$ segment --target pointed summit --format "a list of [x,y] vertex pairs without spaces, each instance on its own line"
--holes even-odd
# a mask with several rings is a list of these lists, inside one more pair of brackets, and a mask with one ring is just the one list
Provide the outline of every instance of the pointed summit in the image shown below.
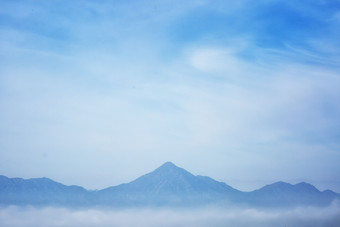
[[170,184],[173,185],[177,185],[181,180],[188,181],[192,181],[195,177],[194,175],[184,169],[177,166],[171,162],[165,162],[165,163],[153,171],[136,179],[136,182],[147,181],[155,185],[162,185],[162,188],[163,187]]
[[155,172],[156,170],[167,169],[174,169],[178,168],[176,169],[182,169],[171,162],[169,161],[167,162],[166,162],[160,166],[156,169],[155,168]]
[[165,162],[165,163],[147,175],[151,174],[156,175],[162,176],[167,178],[178,177],[181,175],[193,177],[195,176],[193,175],[184,169],[177,166],[171,162]]
[[169,161],[166,162],[159,167],[159,168],[162,167],[168,168],[169,167],[178,167],[176,165]]

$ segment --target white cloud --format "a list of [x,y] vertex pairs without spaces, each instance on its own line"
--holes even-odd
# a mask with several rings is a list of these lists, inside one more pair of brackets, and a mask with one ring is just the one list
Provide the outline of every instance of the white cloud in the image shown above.
[[80,210],[72,210],[60,208],[32,208],[12,207],[0,209],[0,222],[1,226],[11,227],[18,226],[34,226],[36,227],[43,226],[137,226],[224,226],[228,225],[235,226],[321,226],[325,227],[330,226],[337,226],[340,222],[340,210],[338,205],[335,204],[329,207],[321,208],[311,207],[288,210],[279,210],[275,211],[248,209],[199,208],[191,210],[183,209],[160,209],[154,210],[150,209],[124,210],[102,210],[98,209]]
[[213,47],[211,48],[207,47],[203,48],[197,48],[189,54],[189,64],[198,70],[204,72],[202,73],[207,73],[214,76],[218,76],[226,78],[233,78],[241,75],[245,77],[244,73],[248,74],[247,72],[251,68],[249,64],[237,57],[235,52],[231,52],[233,51],[225,48],[221,48]]

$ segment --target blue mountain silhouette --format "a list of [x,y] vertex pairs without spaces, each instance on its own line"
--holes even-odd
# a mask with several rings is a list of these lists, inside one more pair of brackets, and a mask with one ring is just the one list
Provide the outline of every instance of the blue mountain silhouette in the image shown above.
[[226,184],[205,176],[196,176],[170,162],[163,163],[163,165],[151,172],[142,176],[131,182],[95,191],[89,191],[79,186],[67,186],[46,178],[23,179],[19,178],[8,178],[4,176],[0,176],[0,205],[24,205],[47,206],[82,207],[104,206],[111,207],[134,207],[157,206],[194,206],[211,205],[228,206],[232,205],[243,206],[267,207],[308,206],[326,206],[336,199],[340,199],[340,194],[328,190],[321,192],[312,185],[304,182],[294,185],[283,182],[277,182],[263,187],[257,190],[250,192],[243,192],[233,188]]
[[106,203],[110,205],[118,204],[131,205],[193,205],[216,202],[227,199],[226,195],[230,195],[242,193],[224,183],[216,181],[211,178],[202,176],[195,176],[187,171],[177,166],[170,162],[167,162],[152,172],[142,176],[129,183],[107,188],[100,191],[98,193],[101,203]]

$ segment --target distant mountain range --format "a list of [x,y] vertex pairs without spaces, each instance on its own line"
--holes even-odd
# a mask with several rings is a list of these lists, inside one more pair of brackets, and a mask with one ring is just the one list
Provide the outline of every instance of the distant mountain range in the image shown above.
[[4,176],[0,176],[0,206],[15,205],[52,206],[75,207],[132,207],[177,206],[207,206],[211,205],[226,206],[242,206],[279,208],[284,207],[307,206],[326,206],[330,204],[335,200],[340,200],[340,194],[334,192],[329,190],[320,191],[312,185],[303,182],[294,185],[283,182],[279,182],[267,185],[257,190],[249,192],[243,192],[233,188],[226,184],[205,176],[196,176],[170,162],[166,162],[154,171],[142,176],[131,182],[95,191],[90,191],[78,186],[67,186],[46,178],[25,179],[19,178],[8,178]]

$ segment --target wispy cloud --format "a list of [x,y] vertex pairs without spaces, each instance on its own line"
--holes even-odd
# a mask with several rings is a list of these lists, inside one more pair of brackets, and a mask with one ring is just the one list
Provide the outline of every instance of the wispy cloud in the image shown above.
[[167,209],[155,210],[150,209],[142,210],[118,210],[71,210],[59,208],[32,208],[12,207],[0,209],[0,224],[3,226],[96,226],[191,226],[224,226],[228,225],[239,226],[334,226],[338,225],[340,221],[339,217],[340,211],[338,206],[334,204],[333,206],[325,208],[299,208],[292,210],[269,211],[265,210],[245,209],[220,209],[212,208],[192,210],[165,210]]

